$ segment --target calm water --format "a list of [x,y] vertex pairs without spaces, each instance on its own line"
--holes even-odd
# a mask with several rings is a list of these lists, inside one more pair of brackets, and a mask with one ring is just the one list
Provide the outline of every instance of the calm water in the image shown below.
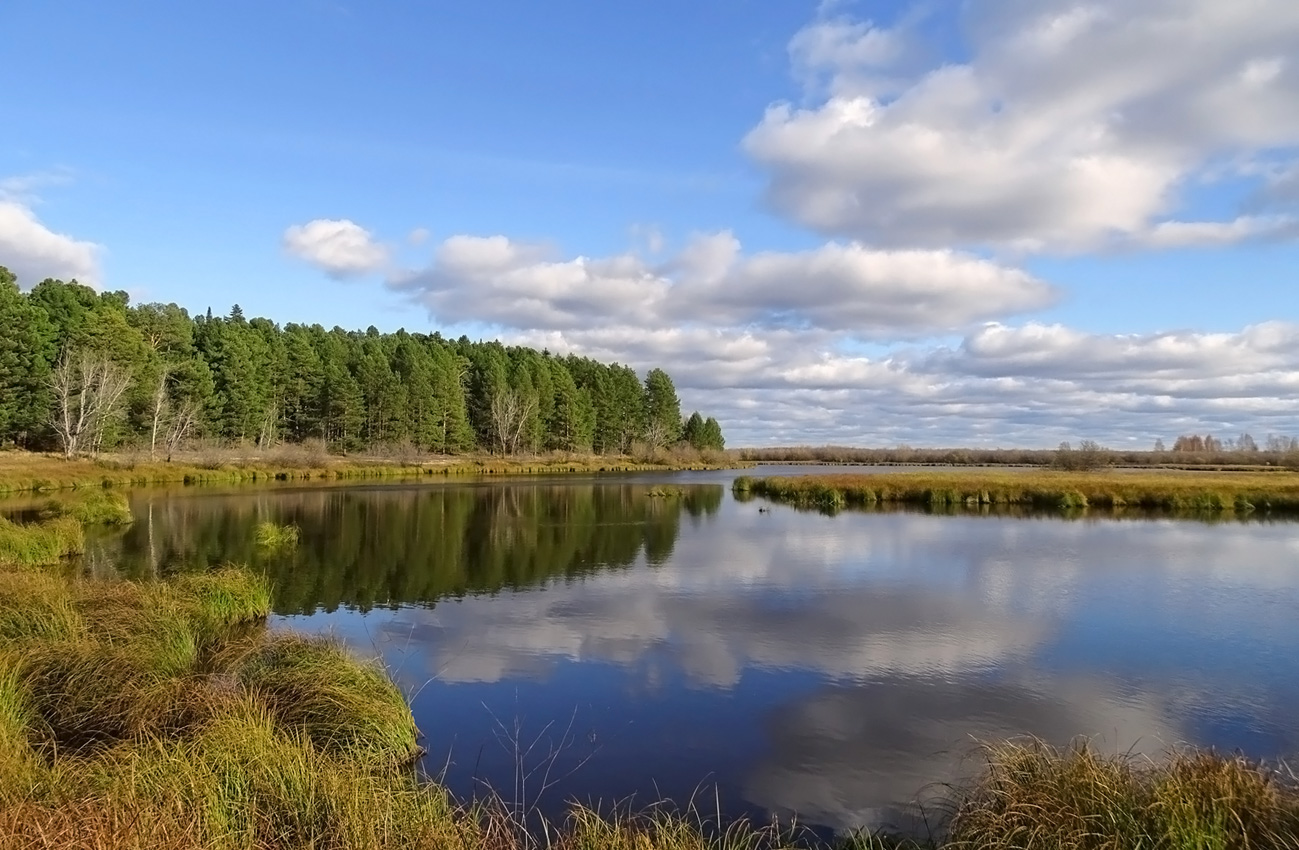
[[[1299,751],[1299,526],[1292,523],[871,513],[818,514],[732,499],[728,472],[695,475],[346,488],[141,491],[132,496],[137,522],[123,535],[95,541],[89,567],[141,575],[235,560],[267,569],[277,582],[279,625],[336,634],[367,653],[380,653],[409,692],[430,753],[425,765],[463,796],[492,787],[511,800],[555,813],[569,799],[649,803],[665,798],[731,814],[790,815],[826,828],[907,824],[912,800],[975,769],[973,743],[1031,732],[1062,743],[1077,735],[1100,735],[1106,748],[1155,750],[1184,740],[1274,758]],[[303,543],[292,554],[265,558],[252,545],[252,525],[263,518],[300,526]]]

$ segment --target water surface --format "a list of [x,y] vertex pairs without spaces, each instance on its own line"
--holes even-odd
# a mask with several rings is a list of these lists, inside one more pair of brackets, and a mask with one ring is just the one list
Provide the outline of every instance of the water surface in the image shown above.
[[[407,691],[430,752],[425,765],[463,796],[491,789],[522,805],[557,813],[567,800],[695,801],[709,813],[789,816],[826,828],[911,824],[913,802],[977,768],[974,743],[1030,733],[1062,743],[1078,735],[1097,736],[1105,748],[1151,750],[1187,741],[1272,758],[1299,750],[1299,616],[1299,524],[1253,520],[1209,523],[1175,519],[850,512],[831,517],[731,497],[726,473],[321,488],[140,490],[132,496],[137,521],[126,533],[94,541],[87,566],[145,576],[237,560],[267,569],[277,584],[277,624],[338,635],[366,653],[380,653]],[[303,542],[295,552],[268,556],[253,547],[252,525],[266,519],[300,526]]]

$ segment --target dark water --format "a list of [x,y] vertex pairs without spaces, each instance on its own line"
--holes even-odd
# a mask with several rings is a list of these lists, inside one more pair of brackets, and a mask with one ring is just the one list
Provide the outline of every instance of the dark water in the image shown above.
[[[147,574],[236,560],[267,569],[277,582],[279,625],[336,634],[367,653],[380,653],[409,692],[430,752],[425,765],[463,796],[491,788],[517,803],[556,813],[566,800],[695,802],[705,812],[789,816],[827,828],[909,824],[911,802],[976,769],[974,742],[1031,733],[1062,743],[1077,735],[1099,735],[1104,748],[1151,750],[1190,741],[1272,758],[1299,751],[1299,525],[1292,523],[871,513],[830,516],[736,502],[720,474],[323,489],[139,491],[132,498],[137,521],[124,535],[98,541],[88,558],[91,569]],[[303,544],[289,555],[265,557],[252,546],[252,525],[263,519],[300,526]]]

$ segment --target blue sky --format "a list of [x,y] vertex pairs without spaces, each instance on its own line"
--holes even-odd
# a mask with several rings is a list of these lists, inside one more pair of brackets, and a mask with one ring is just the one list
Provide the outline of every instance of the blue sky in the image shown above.
[[142,299],[299,322],[470,333],[670,370],[686,405],[717,413],[733,444],[796,443],[1042,445],[1085,438],[1141,447],[1186,431],[1299,433],[1299,306],[1292,269],[1299,267],[1299,7],[1287,0],[1154,0],[780,3],[740,1],[632,3],[231,1],[218,4],[9,0],[0,8],[10,79],[0,90],[0,258],[29,286],[44,276],[74,277]]

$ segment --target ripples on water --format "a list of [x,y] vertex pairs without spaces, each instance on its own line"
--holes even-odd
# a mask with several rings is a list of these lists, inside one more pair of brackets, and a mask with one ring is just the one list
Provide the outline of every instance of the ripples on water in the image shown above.
[[[496,482],[483,484],[292,489],[140,491],[133,496],[137,521],[126,533],[93,541],[86,568],[148,575],[237,560],[263,567],[276,581],[278,622],[294,629],[331,632],[385,661],[410,693],[430,750],[426,765],[463,796],[489,788],[554,813],[568,800],[688,800],[732,814],[798,813],[803,822],[831,828],[908,824],[911,802],[976,769],[975,742],[1031,733],[1062,743],[1077,735],[1098,735],[1106,748],[1156,750],[1184,740],[1276,758],[1296,751],[1299,695],[1299,525],[1289,523],[864,513],[828,516],[735,502],[722,475]],[[252,525],[266,519],[299,525],[303,543],[291,553],[264,555],[253,546]]]

